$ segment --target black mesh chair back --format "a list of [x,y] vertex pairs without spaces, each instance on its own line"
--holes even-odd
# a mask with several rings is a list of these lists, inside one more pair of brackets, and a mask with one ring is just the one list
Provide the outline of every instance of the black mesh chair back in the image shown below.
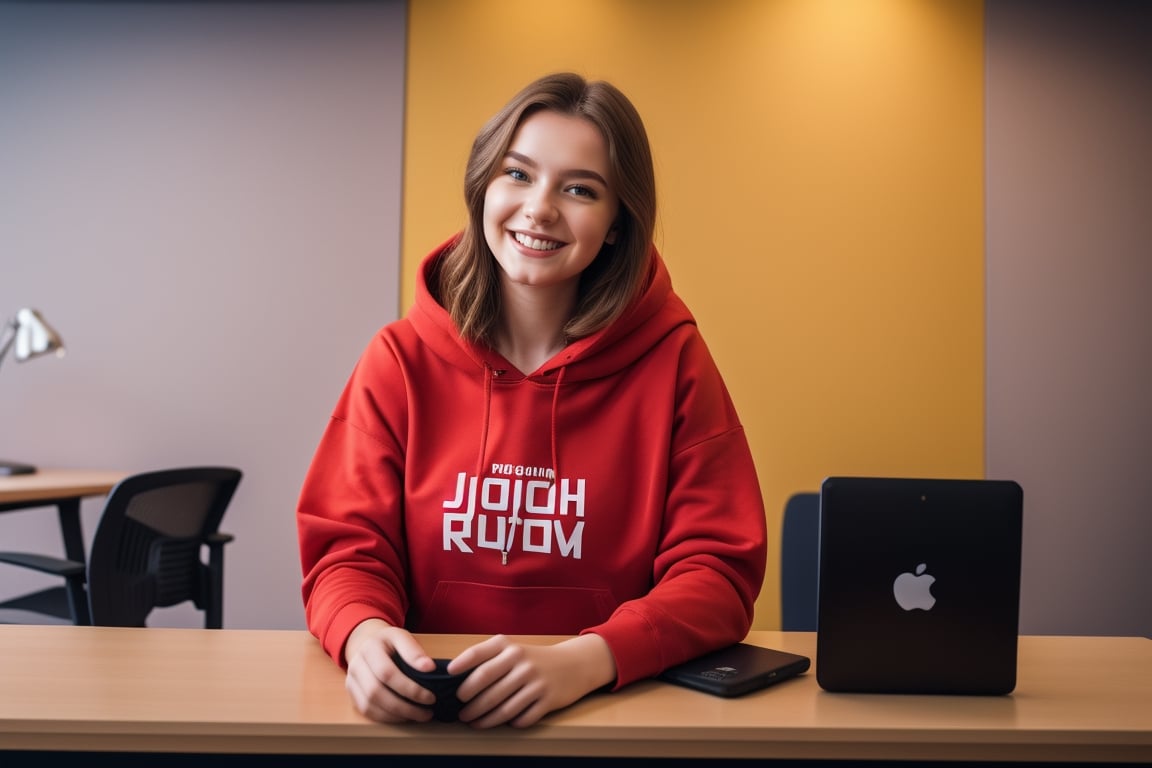
[[[227,467],[188,467],[137,474],[122,481],[111,491],[95,533],[87,570],[87,584],[90,619],[93,625],[143,627],[153,608],[172,606],[188,600],[205,612],[205,627],[222,627],[223,589],[223,545],[233,538],[219,532],[220,523],[241,479],[241,471]],[[207,548],[208,563],[203,562],[202,553]]]
[[820,496],[817,492],[801,492],[793,495],[787,500],[784,512],[781,542],[781,629],[785,631],[816,631],[818,599]]

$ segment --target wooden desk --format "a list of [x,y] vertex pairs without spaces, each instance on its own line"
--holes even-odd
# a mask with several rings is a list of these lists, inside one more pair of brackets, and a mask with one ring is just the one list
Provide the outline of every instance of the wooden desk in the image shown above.
[[83,498],[107,494],[127,474],[122,472],[48,468],[26,475],[0,476],[0,513],[20,509],[43,506],[57,506],[66,557],[77,562],[86,562],[83,534],[80,517],[80,503]]
[[[367,722],[352,709],[340,671],[305,631],[0,626],[0,750],[106,751],[342,755],[366,754],[730,758],[1001,761],[1152,761],[1152,640],[1141,638],[1023,637],[1021,641],[1017,692],[1010,696],[980,698],[828,694],[818,688],[813,672],[739,699],[728,700],[648,680],[620,692],[593,695],[531,728],[475,731],[460,723],[389,726]],[[750,642],[810,655],[816,650],[813,633],[752,632]],[[468,637],[427,635],[422,637],[432,655],[449,655],[469,641]]]

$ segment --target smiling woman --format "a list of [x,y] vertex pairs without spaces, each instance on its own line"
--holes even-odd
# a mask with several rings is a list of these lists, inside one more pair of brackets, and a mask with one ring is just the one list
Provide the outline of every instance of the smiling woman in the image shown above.
[[[561,331],[566,340],[586,336],[604,327],[635,297],[648,273],[655,218],[655,180],[651,152],[643,122],[630,101],[615,87],[605,82],[587,83],[575,74],[544,77],[525,88],[488,122],[476,138],[465,172],[465,196],[469,221],[457,246],[447,253],[435,286],[465,338],[491,343],[500,317],[496,285],[502,281],[488,254],[500,255],[498,232],[521,230],[528,238],[540,233],[539,226],[564,227],[565,210],[572,214],[570,223],[586,222],[592,228],[576,246],[585,262],[575,305],[569,307]],[[512,223],[495,221],[501,211],[522,217]],[[612,258],[594,259],[606,244]],[[608,215],[608,222],[592,220]]]
[[[613,85],[562,72],[531,82],[488,122],[474,140],[465,175],[466,225],[423,261],[415,305],[404,319],[384,327],[364,352],[323,435],[301,493],[298,514],[308,624],[335,661],[347,666],[347,687],[359,711],[382,722],[426,721],[433,716],[434,695],[398,670],[396,656],[421,673],[435,666],[412,632],[443,632],[488,635],[450,660],[447,672],[467,675],[458,688],[459,718],[477,727],[527,726],[597,689],[618,688],[746,637],[765,571],[766,527],[758,480],[744,431],[720,373],[654,245],[655,180],[647,134],[633,104]],[[553,645],[512,641],[511,635],[572,636]]]
[[532,372],[560,350],[569,342],[563,328],[576,311],[581,276],[606,246],[614,243],[618,201],[613,187],[605,179],[612,176],[605,142],[595,125],[585,119],[544,111],[529,116],[518,129],[501,168],[489,184],[485,197],[483,219],[485,240],[498,265],[500,300],[505,309],[501,322],[492,332],[492,345],[522,372]]

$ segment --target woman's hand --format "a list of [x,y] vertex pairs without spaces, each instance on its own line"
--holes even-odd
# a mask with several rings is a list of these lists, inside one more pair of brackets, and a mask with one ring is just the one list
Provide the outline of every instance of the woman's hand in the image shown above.
[[612,682],[616,676],[615,662],[605,640],[594,634],[588,634],[550,645],[519,644],[502,635],[494,636],[465,650],[453,659],[447,668],[450,673],[472,670],[458,690],[458,697],[464,704],[459,719],[477,728],[489,728],[507,723],[514,727],[526,727],[534,724],[550,712],[567,706],[591,692]]
[[431,705],[436,700],[434,695],[405,675],[392,660],[392,653],[399,653],[412,667],[425,671],[432,671],[436,664],[409,632],[378,619],[369,619],[359,624],[350,635],[345,645],[345,657],[347,661],[346,687],[358,711],[372,720],[383,723],[422,722],[432,719]]

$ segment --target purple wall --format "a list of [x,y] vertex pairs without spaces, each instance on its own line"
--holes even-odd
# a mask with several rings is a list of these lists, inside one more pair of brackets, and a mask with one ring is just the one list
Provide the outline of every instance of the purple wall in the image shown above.
[[1019,480],[1026,493],[1021,629],[1024,633],[1152,635],[1152,3],[1133,1],[988,0],[986,17],[987,95],[987,474]]
[[[246,473],[223,526],[237,537],[226,553],[226,627],[302,628],[303,622],[294,511],[301,480],[340,389],[371,333],[397,315],[406,4],[395,2],[260,3],[0,3],[0,313],[6,317],[25,304],[39,308],[69,346],[67,357],[0,366],[0,457],[42,464],[139,471],[189,463],[233,463]],[[0,547],[60,551],[59,532],[51,509],[0,514]],[[0,595],[16,594],[36,576],[0,565]],[[154,613],[149,623],[181,625],[200,620],[187,604]],[[92,499],[83,509],[87,536],[94,531],[100,502]]]

